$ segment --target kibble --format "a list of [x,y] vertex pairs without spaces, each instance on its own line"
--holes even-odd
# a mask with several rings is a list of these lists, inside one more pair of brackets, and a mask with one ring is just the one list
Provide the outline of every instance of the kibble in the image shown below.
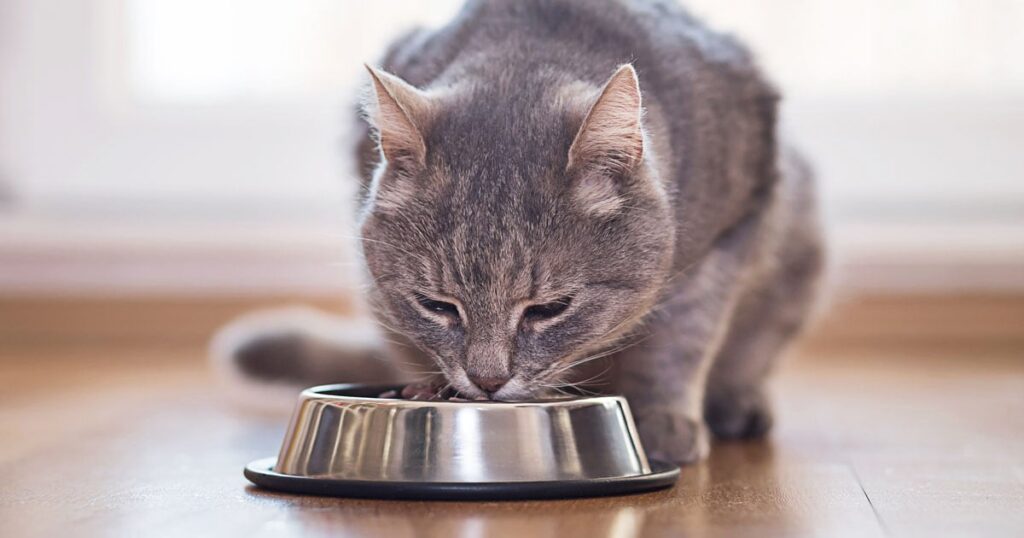
[[[378,398],[389,399],[400,399],[420,401],[437,401],[468,402],[473,400],[463,396],[453,389],[447,386],[441,386],[436,384],[426,383],[415,383],[404,386],[400,389],[394,389],[388,390],[379,394]],[[487,400],[483,396],[476,400]]]

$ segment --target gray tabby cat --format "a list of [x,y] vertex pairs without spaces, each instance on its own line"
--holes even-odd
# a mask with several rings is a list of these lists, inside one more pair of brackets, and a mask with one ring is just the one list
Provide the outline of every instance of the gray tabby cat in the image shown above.
[[[370,69],[372,89],[365,112],[372,127],[358,151],[366,186],[359,224],[375,316],[388,331],[380,340],[344,339],[353,330],[318,317],[313,325],[293,324],[266,331],[267,321],[236,324],[220,337],[218,349],[247,378],[305,384],[393,375],[379,360],[386,353],[400,361],[433,364],[449,385],[467,397],[520,400],[594,375],[585,368],[606,357],[608,371],[599,380],[601,389],[626,394],[650,456],[686,463],[701,459],[708,451],[708,429],[721,438],[761,437],[772,425],[764,381],[773,362],[807,317],[823,262],[812,182],[805,164],[780,144],[776,130],[777,93],[759,72],[745,48],[730,37],[711,31],[670,1],[470,0],[455,20],[437,31],[414,31],[393,44],[379,69]],[[386,350],[383,339],[409,344]]]

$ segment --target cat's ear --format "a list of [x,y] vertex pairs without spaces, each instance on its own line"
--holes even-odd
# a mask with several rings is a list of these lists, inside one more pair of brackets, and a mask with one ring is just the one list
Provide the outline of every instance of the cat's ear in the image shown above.
[[426,146],[422,130],[429,118],[432,104],[430,96],[396,76],[366,65],[373,83],[373,94],[364,103],[364,113],[376,131],[379,145],[384,156],[389,162],[401,167],[415,167],[424,165],[426,154]]
[[626,64],[619,67],[606,84],[587,114],[569,150],[568,171],[578,171],[585,168],[593,168],[600,172],[619,175],[628,174],[640,163],[643,155],[642,106],[640,88],[636,73],[632,65]]

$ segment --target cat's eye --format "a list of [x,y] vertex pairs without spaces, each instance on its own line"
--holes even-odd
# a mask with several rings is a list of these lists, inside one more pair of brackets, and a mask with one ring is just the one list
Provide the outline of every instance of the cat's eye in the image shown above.
[[546,303],[533,305],[526,308],[523,315],[524,319],[528,321],[539,321],[554,318],[565,312],[571,302],[571,297],[564,297],[558,300]]
[[448,316],[459,320],[459,314],[458,307],[453,303],[431,299],[421,294],[415,294],[415,297],[418,304],[428,311],[432,313]]

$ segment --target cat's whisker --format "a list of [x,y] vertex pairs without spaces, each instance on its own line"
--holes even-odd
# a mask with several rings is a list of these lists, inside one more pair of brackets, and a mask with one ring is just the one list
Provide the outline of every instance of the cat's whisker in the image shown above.
[[553,390],[562,396],[571,397],[576,396],[556,386],[546,386],[546,388]]
[[443,393],[453,386],[452,385],[449,381],[448,383],[447,383],[443,386],[434,394],[434,398],[441,398]]
[[596,382],[606,375],[612,369],[612,365],[607,365],[603,370],[596,374],[586,379],[576,381],[571,384],[578,386]]
[[[600,396],[599,392],[588,390],[590,389],[585,389],[572,383],[566,383],[568,384],[552,385],[545,385],[545,387],[553,389],[564,395],[571,396],[582,396],[589,397]],[[564,389],[571,389],[571,392]]]
[[558,369],[550,373],[551,376],[556,376],[561,373],[577,367],[583,364],[606,357],[630,347],[639,342],[635,342],[602,351],[597,353],[569,363]]
[[572,362],[550,373],[551,376],[556,376],[559,374],[582,365],[605,357],[615,352],[614,350],[586,357],[582,359]]
[[400,361],[394,358],[389,355],[379,355],[371,353],[366,355],[364,357],[374,360],[388,363],[402,366],[408,368],[416,368],[417,364],[404,361]]
[[[606,357],[625,350],[640,343],[649,338],[649,335],[643,337],[619,346],[608,349],[587,357],[571,362],[556,370],[544,372],[537,376],[538,380],[545,379],[553,379],[566,372],[583,364]],[[607,368],[601,375],[607,372]],[[560,364],[556,362],[555,365]]]
[[[444,376],[444,372],[434,371],[426,371],[424,372],[413,372],[413,374],[417,375],[416,380],[417,383],[424,382],[428,382],[436,379],[438,375]],[[445,377],[447,380],[447,375]]]

